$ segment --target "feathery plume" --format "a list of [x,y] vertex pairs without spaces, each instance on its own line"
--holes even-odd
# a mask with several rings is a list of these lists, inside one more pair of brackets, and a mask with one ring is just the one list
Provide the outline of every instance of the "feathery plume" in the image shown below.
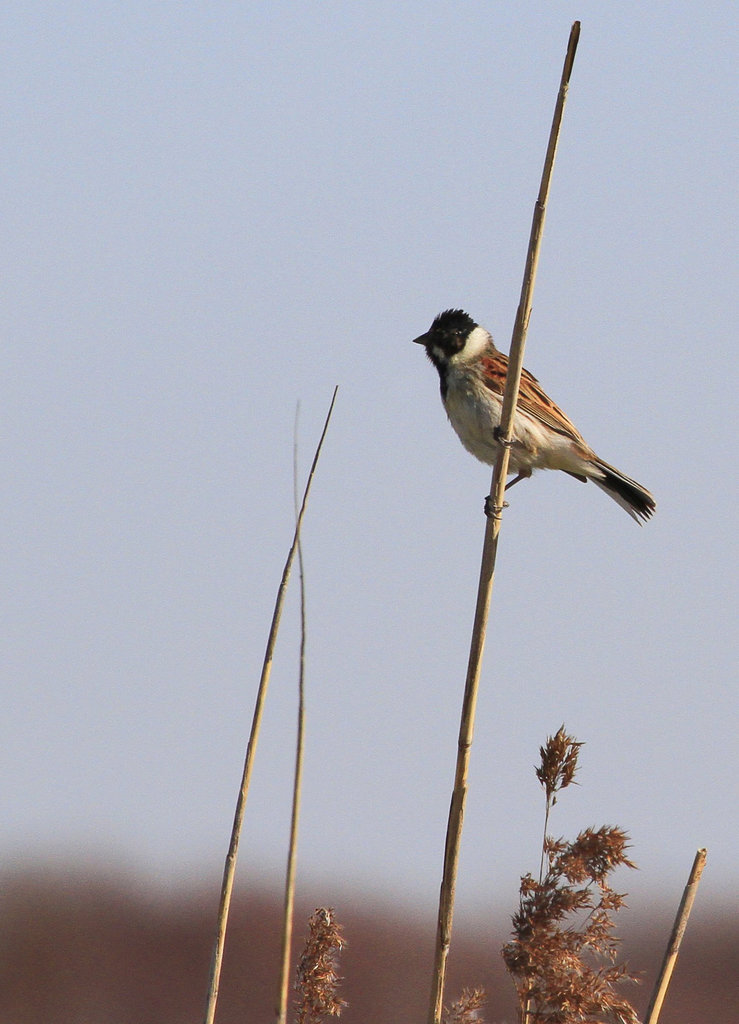
[[346,944],[341,927],[337,922],[333,908],[317,908],[309,921],[309,933],[297,970],[298,977],[296,985],[299,995],[297,1002],[297,1024],[320,1024],[327,1017],[340,1015],[343,1008],[347,1005],[337,994],[341,979],[337,973],[338,954]]
[[503,947],[502,956],[518,992],[521,1024],[639,1024],[635,1009],[616,992],[615,986],[622,981],[636,981],[623,964],[617,963],[618,941],[614,935],[613,913],[624,905],[624,895],[613,890],[606,879],[617,866],[636,867],[626,854],[629,836],[618,827],[586,828],[571,842],[546,835],[549,813],[559,791],[573,782],[581,743],[568,736],[563,727],[540,749],[541,763],[535,772],[546,793],[545,833],[538,881],[529,873],[521,878],[519,910],[512,916],[513,939]]
[[485,1024],[480,1011],[486,1000],[486,996],[483,988],[465,989],[458,1000],[445,1010],[443,1018],[443,1024]]

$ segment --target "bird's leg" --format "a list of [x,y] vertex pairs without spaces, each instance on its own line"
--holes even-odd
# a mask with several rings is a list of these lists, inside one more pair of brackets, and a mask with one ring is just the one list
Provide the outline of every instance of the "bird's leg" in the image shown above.
[[528,479],[531,475],[529,471],[529,473],[519,472],[514,479],[507,483],[505,489],[507,491],[511,489],[514,485],[524,479]]
[[[489,518],[495,518],[499,516],[503,508],[508,507],[508,503],[504,501],[503,506],[497,506],[493,504],[493,495],[488,495],[485,500],[485,515]],[[511,481],[506,484],[505,493],[512,488],[515,484],[524,479],[528,479],[531,475],[531,471],[520,471]]]
[[[501,436],[500,426],[496,426],[493,431],[493,435],[496,442],[500,445],[509,449],[509,450],[513,448],[514,442],[513,438],[505,439]],[[511,482],[506,484],[506,491],[522,479],[526,478],[531,475],[531,472],[520,471],[516,477]]]
[[[495,518],[501,514],[503,507],[508,507],[505,501],[502,507],[494,505],[492,495],[488,495],[485,500],[485,514],[490,518]],[[514,443],[513,438],[505,439],[501,436],[500,426],[498,425],[493,430],[493,435],[496,442],[502,446],[512,450]],[[522,479],[528,479],[531,475],[531,469],[526,470],[520,470],[513,480],[506,484],[505,491],[507,491]]]

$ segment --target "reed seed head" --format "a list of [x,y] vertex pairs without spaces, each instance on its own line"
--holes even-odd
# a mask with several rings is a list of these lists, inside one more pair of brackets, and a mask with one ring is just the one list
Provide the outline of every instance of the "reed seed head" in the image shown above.
[[[639,1024],[635,1010],[615,989],[620,982],[636,980],[623,964],[617,963],[618,941],[614,935],[613,913],[624,905],[624,896],[611,888],[607,878],[617,866],[636,867],[627,855],[629,837],[622,829],[612,826],[583,829],[573,842],[545,835],[542,850],[542,867],[538,881],[530,873],[521,878],[519,908],[512,918],[513,939],[503,947],[502,956],[517,989],[522,1024]],[[546,793],[546,821],[556,800],[556,793],[574,781],[580,743],[561,729],[540,748],[541,763],[535,772]]]
[[338,955],[346,944],[341,927],[337,922],[333,908],[318,908],[309,920],[309,932],[303,953],[298,964],[296,988],[299,994],[297,1002],[297,1024],[320,1024],[327,1017],[340,1016],[342,1010],[347,1004],[337,995],[341,979],[337,973]]
[[445,1010],[443,1017],[443,1024],[485,1024],[480,1011],[486,1000],[486,994],[482,988],[468,989],[464,988],[461,997]]
[[580,747],[584,745],[567,734],[563,724],[554,736],[548,737],[544,746],[540,747],[540,765],[535,769],[537,778],[545,789],[547,800],[556,803],[556,793],[573,783],[578,764],[578,758]]

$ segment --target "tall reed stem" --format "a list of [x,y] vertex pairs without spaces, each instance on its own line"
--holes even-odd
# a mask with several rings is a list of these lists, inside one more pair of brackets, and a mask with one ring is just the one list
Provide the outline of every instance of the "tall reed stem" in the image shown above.
[[236,806],[229,847],[225,862],[220,897],[216,933],[212,958],[204,1024],[213,1024],[216,1008],[226,931],[234,881],[238,848],[255,754],[271,671],[274,652],[287,586],[298,545],[302,523],[313,479],[336,399],[338,388],[335,388],[322,432],[309,473],[291,544],[278,590],[260,680],[246,753],[243,773]]
[[[291,822],[285,882],[280,976],[278,986],[276,1016],[277,1024],[286,1024],[289,993],[289,980],[293,924],[298,831],[302,786],[304,751],[305,713],[305,660],[306,626],[305,584],[302,542],[298,539],[298,559],[300,590],[300,638],[297,729]],[[298,497],[298,407],[295,420],[293,459],[294,500],[296,520],[299,512]]]
[[697,851],[675,920],[668,945],[645,1019],[645,1024],[657,1024],[661,1009],[678,955],[682,940],[708,853],[704,847]]
[[440,1024],[448,953],[450,945],[459,854],[467,789],[467,781],[482,658],[493,585],[498,538],[504,501],[505,484],[509,461],[513,421],[520,383],[526,334],[529,320],[548,196],[562,118],[581,25],[575,21],[571,30],[544,165],[538,197],[535,206],[520,299],[512,338],[499,432],[500,450],[494,469],[485,532],[476,606],[460,723],[456,769],[448,822],[438,916],[434,966],[428,1020],[429,1024]]

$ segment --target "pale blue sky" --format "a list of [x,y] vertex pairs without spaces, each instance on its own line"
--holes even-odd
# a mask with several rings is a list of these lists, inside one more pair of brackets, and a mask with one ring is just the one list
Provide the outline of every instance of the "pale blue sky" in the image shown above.
[[[463,908],[514,904],[518,874],[537,865],[542,806],[532,769],[540,743],[563,722],[585,744],[581,788],[563,796],[552,829],[569,834],[588,824],[617,823],[631,832],[640,873],[622,881],[634,894],[676,897],[698,845],[710,848],[703,891],[718,899],[736,875],[736,297],[737,13],[735,4],[487,3],[21,3],[3,8],[2,490],[4,497],[0,864],[52,857],[105,857],[159,878],[219,880],[273,599],[292,530],[292,426],[299,399],[302,467],[307,467],[335,383],[340,395],[305,525],[308,615],[308,734],[299,883],[320,901],[358,882],[432,906],[437,895],[490,473],[463,451],[442,414],[435,372],[412,341],[444,307],[463,306],[508,347],[547,134],[571,21],[580,17],[582,30],[552,192],[525,362],[602,456],[654,490],[659,512],[642,530],[596,488],[548,473],[515,489],[505,518],[477,726],[458,897]],[[240,857],[240,883],[283,871],[295,710],[297,619],[293,592],[280,640]]]

